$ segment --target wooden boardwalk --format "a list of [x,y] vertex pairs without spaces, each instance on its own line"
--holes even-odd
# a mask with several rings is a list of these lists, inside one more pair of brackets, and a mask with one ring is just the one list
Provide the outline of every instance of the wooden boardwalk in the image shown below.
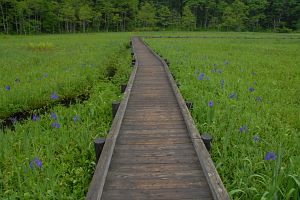
[[230,199],[213,165],[208,153],[200,139],[186,107],[167,68],[166,63],[162,60],[138,38],[133,38],[132,42],[136,60],[136,64],[125,94],[125,98],[119,108],[99,161],[86,199],[123,199],[168,199],[172,200],[179,199]]

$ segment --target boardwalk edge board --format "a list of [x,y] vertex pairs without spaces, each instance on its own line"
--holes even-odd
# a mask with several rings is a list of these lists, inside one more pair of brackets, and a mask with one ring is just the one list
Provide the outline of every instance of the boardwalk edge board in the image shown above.
[[[110,130],[108,135],[100,157],[98,162],[91,182],[89,188],[86,198],[88,200],[100,200],[102,195],[103,190],[106,178],[108,172],[112,157],[117,138],[118,136],[125,112],[130,95],[137,71],[138,61],[136,60],[135,64],[124,94],[124,98],[121,103],[114,119]],[[134,52],[134,46],[132,42],[132,47]],[[134,39],[132,38],[131,42]]]
[[172,76],[168,66],[165,61],[158,56],[144,41],[144,43],[147,47],[162,63],[166,72],[171,85],[174,92],[185,122],[191,139],[199,160],[202,167],[210,188],[212,193],[215,200],[229,200],[230,198],[216,169],[208,151],[207,150],[201,138],[193,119],[179,90],[177,86],[175,81]]

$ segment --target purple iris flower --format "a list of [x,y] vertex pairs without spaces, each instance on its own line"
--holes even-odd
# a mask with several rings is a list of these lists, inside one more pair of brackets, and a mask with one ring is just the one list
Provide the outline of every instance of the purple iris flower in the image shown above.
[[74,123],[75,123],[80,120],[80,117],[77,115],[73,117],[73,119]]
[[204,73],[201,73],[199,77],[198,76],[198,80],[203,80],[205,75]]
[[59,98],[57,94],[57,92],[56,94],[55,92],[51,94],[51,99],[55,100]]
[[236,100],[238,100],[238,96],[237,93],[233,92],[235,93],[231,93],[229,97],[231,99],[236,98]]
[[12,123],[12,124],[16,124],[18,121],[16,117],[11,117],[10,119]]
[[211,101],[209,101],[209,107],[211,107],[211,109],[214,105],[214,103],[211,99]]
[[270,160],[276,160],[276,154],[272,151],[269,152],[268,151],[265,157],[265,160],[269,161]]
[[60,128],[60,124],[58,122],[54,122],[53,124],[52,122],[52,128],[58,128],[56,129]]
[[54,112],[51,113],[51,118],[55,120],[57,120],[57,114]]
[[40,159],[36,157],[35,159],[30,162],[30,168],[33,169],[34,169],[34,165],[35,166],[39,168],[42,168],[43,164],[41,160]]
[[247,125],[243,125],[243,126],[239,128],[241,129],[239,129],[241,133],[245,132],[246,134],[248,132],[248,128]]
[[257,100],[255,101],[262,102],[263,98],[260,96],[259,96],[255,99]]
[[249,90],[250,92],[254,92],[255,89],[252,87],[250,87]]
[[40,116],[35,114],[33,114],[32,120],[35,121],[36,121],[40,120]]
[[12,90],[10,89],[12,88],[8,85],[4,87],[6,88],[5,89],[8,91]]
[[224,87],[225,81],[223,80],[221,80],[221,85],[223,89]]
[[254,142],[258,142],[260,139],[259,135],[255,135],[253,138]]

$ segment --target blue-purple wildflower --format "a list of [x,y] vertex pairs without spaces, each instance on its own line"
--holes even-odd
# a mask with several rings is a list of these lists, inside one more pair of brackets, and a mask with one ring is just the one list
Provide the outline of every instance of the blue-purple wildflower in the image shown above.
[[224,64],[226,67],[229,63],[230,62],[226,60],[224,63]]
[[35,114],[33,114],[32,120],[35,121],[36,121],[40,120],[40,116]]
[[51,94],[51,99],[55,100],[59,98],[56,92],[55,92]]
[[11,117],[10,119],[12,123],[12,124],[16,124],[18,121],[16,117]]
[[262,102],[263,98],[260,96],[259,95],[256,99],[257,102]]
[[243,132],[247,133],[248,132],[248,128],[247,125],[242,125],[244,126],[240,127],[239,131],[240,129],[240,133],[244,133]]
[[276,160],[276,154],[272,151],[269,152],[268,151],[265,157],[265,160],[269,161],[270,160]]
[[41,169],[43,165],[42,161],[38,158],[36,157],[35,159],[30,162],[30,168],[33,169],[34,169],[35,166]]
[[250,87],[249,90],[250,92],[254,92],[255,89],[252,87]]
[[254,135],[253,138],[254,142],[256,143],[260,140],[260,136],[258,135]]
[[223,79],[219,82],[221,82],[221,87],[224,88],[225,82]]
[[229,98],[231,99],[236,98],[234,99],[238,100],[238,96],[237,93],[234,92],[230,94]]
[[57,120],[57,114],[54,112],[51,113],[51,118],[55,120]]
[[6,87],[5,85],[5,90],[10,91],[11,89],[11,88],[8,84]]
[[80,117],[77,115],[73,117],[73,119],[74,123],[75,123],[80,120]]
[[198,80],[203,80],[205,76],[204,72],[203,74],[202,72],[198,78]]
[[59,122],[56,122],[52,123],[52,128],[58,128],[56,129],[60,128],[60,126]]
[[44,76],[44,78],[47,78],[49,76],[48,73],[45,73]]
[[220,74],[222,74],[223,70],[222,69],[218,69],[217,72]]
[[212,100],[208,102],[210,103],[208,104],[210,108],[211,106],[211,109],[214,105],[214,102]]

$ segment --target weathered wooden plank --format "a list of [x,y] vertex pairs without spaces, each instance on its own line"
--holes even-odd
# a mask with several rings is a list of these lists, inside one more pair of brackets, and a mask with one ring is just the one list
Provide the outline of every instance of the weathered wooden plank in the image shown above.
[[125,149],[121,150],[123,151],[116,151],[114,152],[114,156],[127,157],[129,157],[128,158],[133,156],[138,157],[155,157],[180,156],[196,156],[194,149],[187,149],[181,150],[183,149],[177,149],[158,151],[139,150],[135,151],[129,148]]
[[203,191],[199,190],[199,188],[183,188],[185,189],[177,188],[173,189],[172,187],[172,189],[168,189],[160,190],[162,189],[140,190],[130,190],[126,189],[116,190],[108,190],[110,195],[105,195],[104,194],[103,199],[112,200],[120,200],[120,199],[124,200],[128,199],[129,200],[142,200],[140,199],[154,200],[200,200],[198,199],[205,200],[211,200],[211,199],[208,194],[207,194]]
[[153,179],[157,178],[162,179],[171,179],[174,177],[176,177],[178,179],[182,178],[183,179],[187,177],[199,177],[205,180],[205,177],[201,171],[197,169],[197,170],[176,171],[168,171],[151,173],[145,172],[138,172],[138,173],[133,170],[124,172],[121,172],[117,170],[112,170],[109,172],[112,177],[116,177],[116,179],[131,179],[135,180],[142,179]]
[[126,124],[126,127],[125,124],[122,128],[122,130],[144,130],[142,129],[150,130],[155,130],[160,129],[158,130],[165,129],[176,128],[181,129],[186,128],[186,125],[184,124],[166,124],[160,125],[158,128],[158,126],[154,124],[155,125],[134,125]]
[[137,144],[144,145],[149,145],[162,144],[166,145],[183,144],[187,144],[191,143],[190,139],[186,138],[166,138],[163,140],[160,138],[151,138],[147,139],[141,138],[143,139],[139,138],[132,139],[130,138],[123,138],[123,140],[119,140],[118,139],[117,144],[136,145],[139,145]]
[[154,136],[154,137],[158,135],[174,135],[183,134],[187,135],[187,129],[185,128],[181,129],[163,129],[147,130],[148,129],[140,130],[127,130],[121,129],[122,133],[122,136],[131,135],[148,135],[150,134]]
[[121,173],[130,173],[133,171],[132,170],[136,172],[134,173],[144,173],[148,172],[150,175],[151,173],[166,172],[164,173],[172,172],[196,170],[202,171],[201,168],[197,162],[193,162],[189,163],[184,163],[178,164],[174,163],[164,164],[162,165],[157,163],[151,164],[135,164],[137,165],[127,164],[115,166],[111,166],[110,170],[111,172],[116,171],[120,172]]
[[153,178],[146,178],[142,179],[128,178],[117,177],[113,176],[115,177],[109,177],[107,178],[105,187],[109,190],[112,189],[142,189],[140,190],[149,189],[159,189],[182,188],[197,188],[201,190],[201,188],[205,189],[208,186],[204,178],[196,176],[187,176],[183,179],[182,177],[178,177],[174,176],[169,178],[161,178],[157,177]]
[[168,145],[162,144],[150,144],[144,145],[138,144],[124,145],[120,144],[115,147],[116,150],[120,150],[129,149],[129,148],[136,151],[141,150],[156,151],[160,151],[174,149],[180,149],[184,150],[185,149],[190,149],[194,147],[190,145],[188,145],[185,143],[179,143],[177,144]]

